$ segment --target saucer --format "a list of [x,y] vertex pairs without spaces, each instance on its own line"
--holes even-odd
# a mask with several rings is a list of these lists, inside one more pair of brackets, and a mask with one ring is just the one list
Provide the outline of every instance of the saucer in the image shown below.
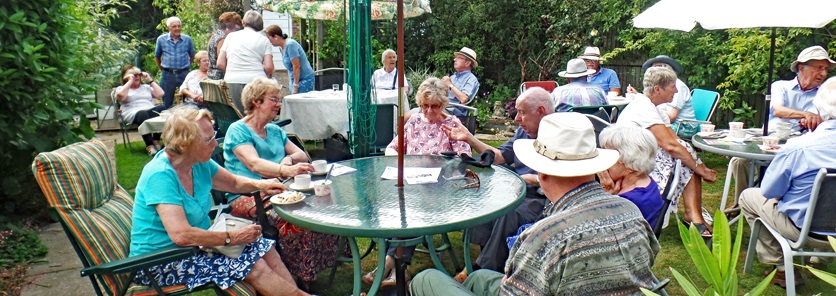
[[327,171],[323,171],[321,172],[311,172],[310,174],[314,176],[322,176],[327,174]]
[[289,187],[290,189],[298,191],[308,191],[313,189],[314,187],[312,183],[311,183],[309,187],[304,188],[300,186],[299,187],[296,183],[292,183]]
[[724,134],[721,132],[699,132],[696,134],[705,139],[716,139],[724,137]]

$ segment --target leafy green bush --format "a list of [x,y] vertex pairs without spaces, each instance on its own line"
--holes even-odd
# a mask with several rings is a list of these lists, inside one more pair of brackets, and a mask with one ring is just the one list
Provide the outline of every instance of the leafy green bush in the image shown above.
[[120,0],[108,0],[91,2],[68,0],[34,0],[30,1],[0,1],[0,76],[0,87],[4,95],[0,105],[0,133],[0,171],[4,172],[0,180],[0,206],[3,214],[25,213],[32,216],[45,209],[38,187],[35,183],[29,166],[37,152],[49,151],[81,139],[79,135],[92,138],[94,133],[85,115],[90,113],[96,104],[83,100],[82,94],[92,94],[102,81],[114,74],[109,73],[124,55],[118,35],[99,35],[100,24],[116,13],[114,8],[123,4]]

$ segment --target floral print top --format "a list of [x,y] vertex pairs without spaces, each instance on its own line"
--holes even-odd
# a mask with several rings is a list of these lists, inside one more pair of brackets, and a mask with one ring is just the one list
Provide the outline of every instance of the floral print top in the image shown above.
[[[433,123],[428,121],[422,112],[412,115],[404,125],[404,131],[406,150],[406,155],[439,155],[443,151],[454,151],[459,155],[463,153],[471,156],[471,146],[465,141],[457,141],[451,140],[447,134],[441,128],[442,124],[453,127],[457,124],[461,125],[460,121],[457,117],[448,115],[446,119],[440,122]],[[393,149],[398,150],[397,138],[394,138],[387,147]]]

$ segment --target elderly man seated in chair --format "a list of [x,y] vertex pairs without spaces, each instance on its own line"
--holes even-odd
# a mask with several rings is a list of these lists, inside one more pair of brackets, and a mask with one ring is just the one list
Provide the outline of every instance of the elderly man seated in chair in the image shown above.
[[[823,120],[814,131],[788,141],[774,158],[764,174],[761,188],[751,188],[743,191],[740,198],[740,205],[744,216],[751,226],[757,217],[789,239],[798,240],[800,233],[800,227],[805,219],[814,180],[819,169],[836,167],[836,107],[836,78],[830,78],[819,87],[817,95],[813,98],[812,102]],[[765,264],[774,265],[778,271],[771,282],[786,288],[785,274],[781,249],[777,240],[772,237],[768,231],[760,231],[757,243],[757,253],[759,261]],[[815,248],[830,249],[825,235],[836,235],[836,231],[832,233],[811,233],[811,247]],[[796,285],[802,284],[800,273],[796,269],[794,276]],[[810,263],[817,264],[819,258],[813,257]]]
[[541,185],[550,203],[543,211],[544,218],[523,232],[514,245],[503,273],[490,270],[475,271],[461,285],[440,271],[432,269],[419,273],[410,284],[411,295],[621,295],[640,293],[640,288],[651,289],[657,281],[651,270],[659,245],[653,233],[637,207],[628,200],[605,192],[594,175],[611,167],[619,158],[619,153],[614,150],[597,148],[592,123],[583,114],[562,112],[546,116],[541,121],[536,139],[518,139],[512,147],[519,161],[539,172]]
[[561,86],[552,91],[552,98],[557,112],[571,111],[572,107],[581,106],[595,106],[608,104],[607,96],[601,88],[594,84],[587,82],[587,76],[597,72],[593,69],[587,69],[585,62],[581,59],[571,59],[567,64],[567,69],[558,73],[558,76],[568,79],[569,83]]

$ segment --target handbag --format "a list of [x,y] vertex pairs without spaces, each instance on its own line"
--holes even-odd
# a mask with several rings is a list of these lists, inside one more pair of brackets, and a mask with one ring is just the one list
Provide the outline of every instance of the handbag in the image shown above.
[[[254,224],[254,222],[250,220],[233,216],[229,214],[219,212],[216,216],[213,223],[208,230],[218,232],[228,232],[237,230]],[[240,257],[244,250],[245,244],[241,244],[239,245],[223,245],[219,246],[203,247],[203,250],[209,252],[217,252],[234,259]]]

